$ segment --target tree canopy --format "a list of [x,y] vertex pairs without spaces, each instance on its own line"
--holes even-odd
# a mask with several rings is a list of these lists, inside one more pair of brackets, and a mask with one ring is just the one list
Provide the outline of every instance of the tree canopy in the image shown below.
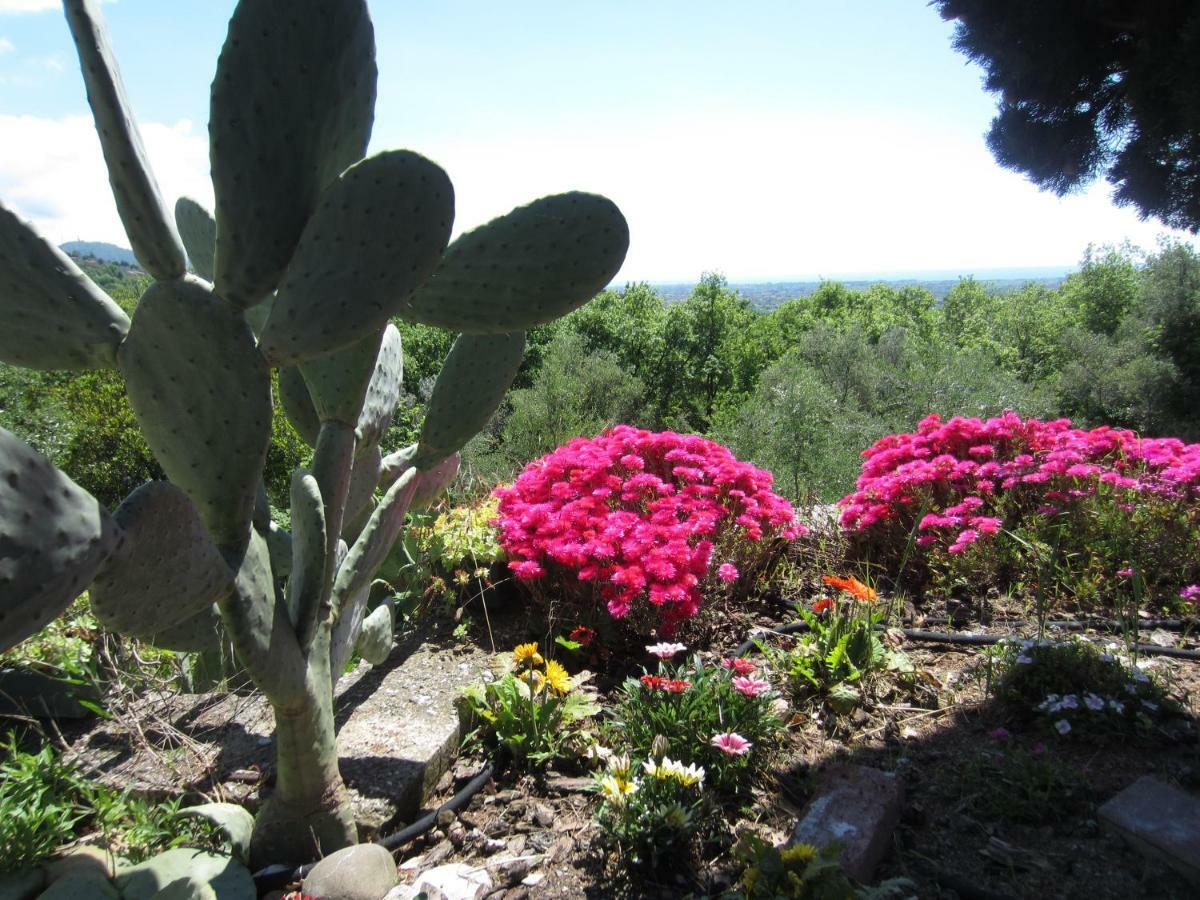
[[1062,195],[1085,185],[1102,173],[1114,187],[1116,202],[1136,207],[1142,217],[1154,216],[1170,226],[1200,232],[1200,4],[1184,0],[932,0],[944,19],[958,21],[953,46],[986,69],[985,87],[1001,96],[987,141],[1001,165],[1025,173],[1036,185]]

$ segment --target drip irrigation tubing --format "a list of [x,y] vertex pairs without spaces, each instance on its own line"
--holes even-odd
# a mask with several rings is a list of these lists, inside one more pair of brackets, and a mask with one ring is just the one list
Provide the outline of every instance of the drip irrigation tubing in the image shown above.
[[[931,631],[920,629],[903,628],[899,630],[910,640],[934,643],[980,646],[988,646],[1018,638],[1014,635],[982,635]],[[757,640],[772,635],[785,635],[808,630],[808,624],[802,620],[771,629],[762,629],[738,646],[732,654],[736,657],[743,656],[753,650]],[[1162,656],[1189,661],[1200,662],[1200,651],[1173,647],[1164,647],[1153,644],[1137,643],[1134,648],[1138,654]],[[1053,621],[1046,623],[1047,627],[1059,627],[1070,628],[1075,625],[1075,619],[1061,622]],[[1141,628],[1159,627],[1168,628],[1168,626],[1142,622]],[[886,630],[886,625],[875,625],[877,630]],[[1082,627],[1092,627],[1087,622]],[[1162,620],[1169,623],[1176,620]]]
[[[445,812],[456,812],[468,804],[473,797],[491,780],[496,770],[494,762],[488,762],[480,773],[473,778],[451,798],[435,810],[402,829],[374,843],[392,852],[430,831],[437,823],[439,816]],[[302,881],[316,865],[315,861],[295,868],[281,864],[270,865],[254,873],[255,885],[260,894],[272,890],[281,889],[292,883]]]

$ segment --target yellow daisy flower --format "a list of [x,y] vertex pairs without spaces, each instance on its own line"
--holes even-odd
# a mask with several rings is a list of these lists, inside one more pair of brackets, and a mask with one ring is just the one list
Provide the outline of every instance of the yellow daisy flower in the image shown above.
[[518,665],[540,666],[544,663],[544,659],[538,651],[538,643],[527,643],[516,646],[513,652],[513,660]]
[[556,694],[560,696],[567,694],[572,689],[572,683],[570,677],[562,665],[552,659],[545,664],[545,680],[550,689]]

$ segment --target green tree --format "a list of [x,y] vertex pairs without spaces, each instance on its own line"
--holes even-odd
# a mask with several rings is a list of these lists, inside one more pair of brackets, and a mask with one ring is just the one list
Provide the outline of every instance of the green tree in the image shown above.
[[1001,165],[1025,173],[1036,185],[1062,195],[1082,187],[1102,173],[1115,188],[1115,200],[1175,227],[1200,230],[1200,4],[1183,0],[933,0],[943,18],[957,20],[954,46],[986,70],[985,87],[1001,96],[988,137],[989,147]]

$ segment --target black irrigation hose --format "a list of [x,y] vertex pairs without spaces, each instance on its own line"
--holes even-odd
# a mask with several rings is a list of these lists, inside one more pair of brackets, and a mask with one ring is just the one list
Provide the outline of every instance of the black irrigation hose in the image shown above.
[[[981,646],[987,646],[1013,639],[1012,635],[978,635],[929,631],[918,629],[900,629],[907,639],[935,643]],[[802,620],[771,629],[763,629],[734,649],[733,655],[737,657],[744,656],[753,649],[758,638],[774,634],[789,634],[807,630],[808,624]],[[1162,656],[1178,659],[1200,662],[1200,650],[1192,650],[1139,643],[1134,646],[1139,654]],[[1070,628],[1075,625],[1074,620],[1059,622],[1048,622],[1047,627],[1063,627]],[[1145,623],[1140,627],[1169,627],[1165,625]],[[885,626],[877,624],[876,629],[884,630]],[[1175,620],[1163,620],[1171,623]]]
[[[473,797],[489,782],[495,773],[495,764],[489,761],[481,771],[449,800],[438,808],[415,822],[375,843],[392,852],[430,831],[436,824],[440,814],[444,812],[456,812],[468,804]],[[281,889],[291,883],[302,881],[317,863],[313,862],[295,868],[281,864],[275,864],[259,870],[253,877],[259,894],[272,890]]]

